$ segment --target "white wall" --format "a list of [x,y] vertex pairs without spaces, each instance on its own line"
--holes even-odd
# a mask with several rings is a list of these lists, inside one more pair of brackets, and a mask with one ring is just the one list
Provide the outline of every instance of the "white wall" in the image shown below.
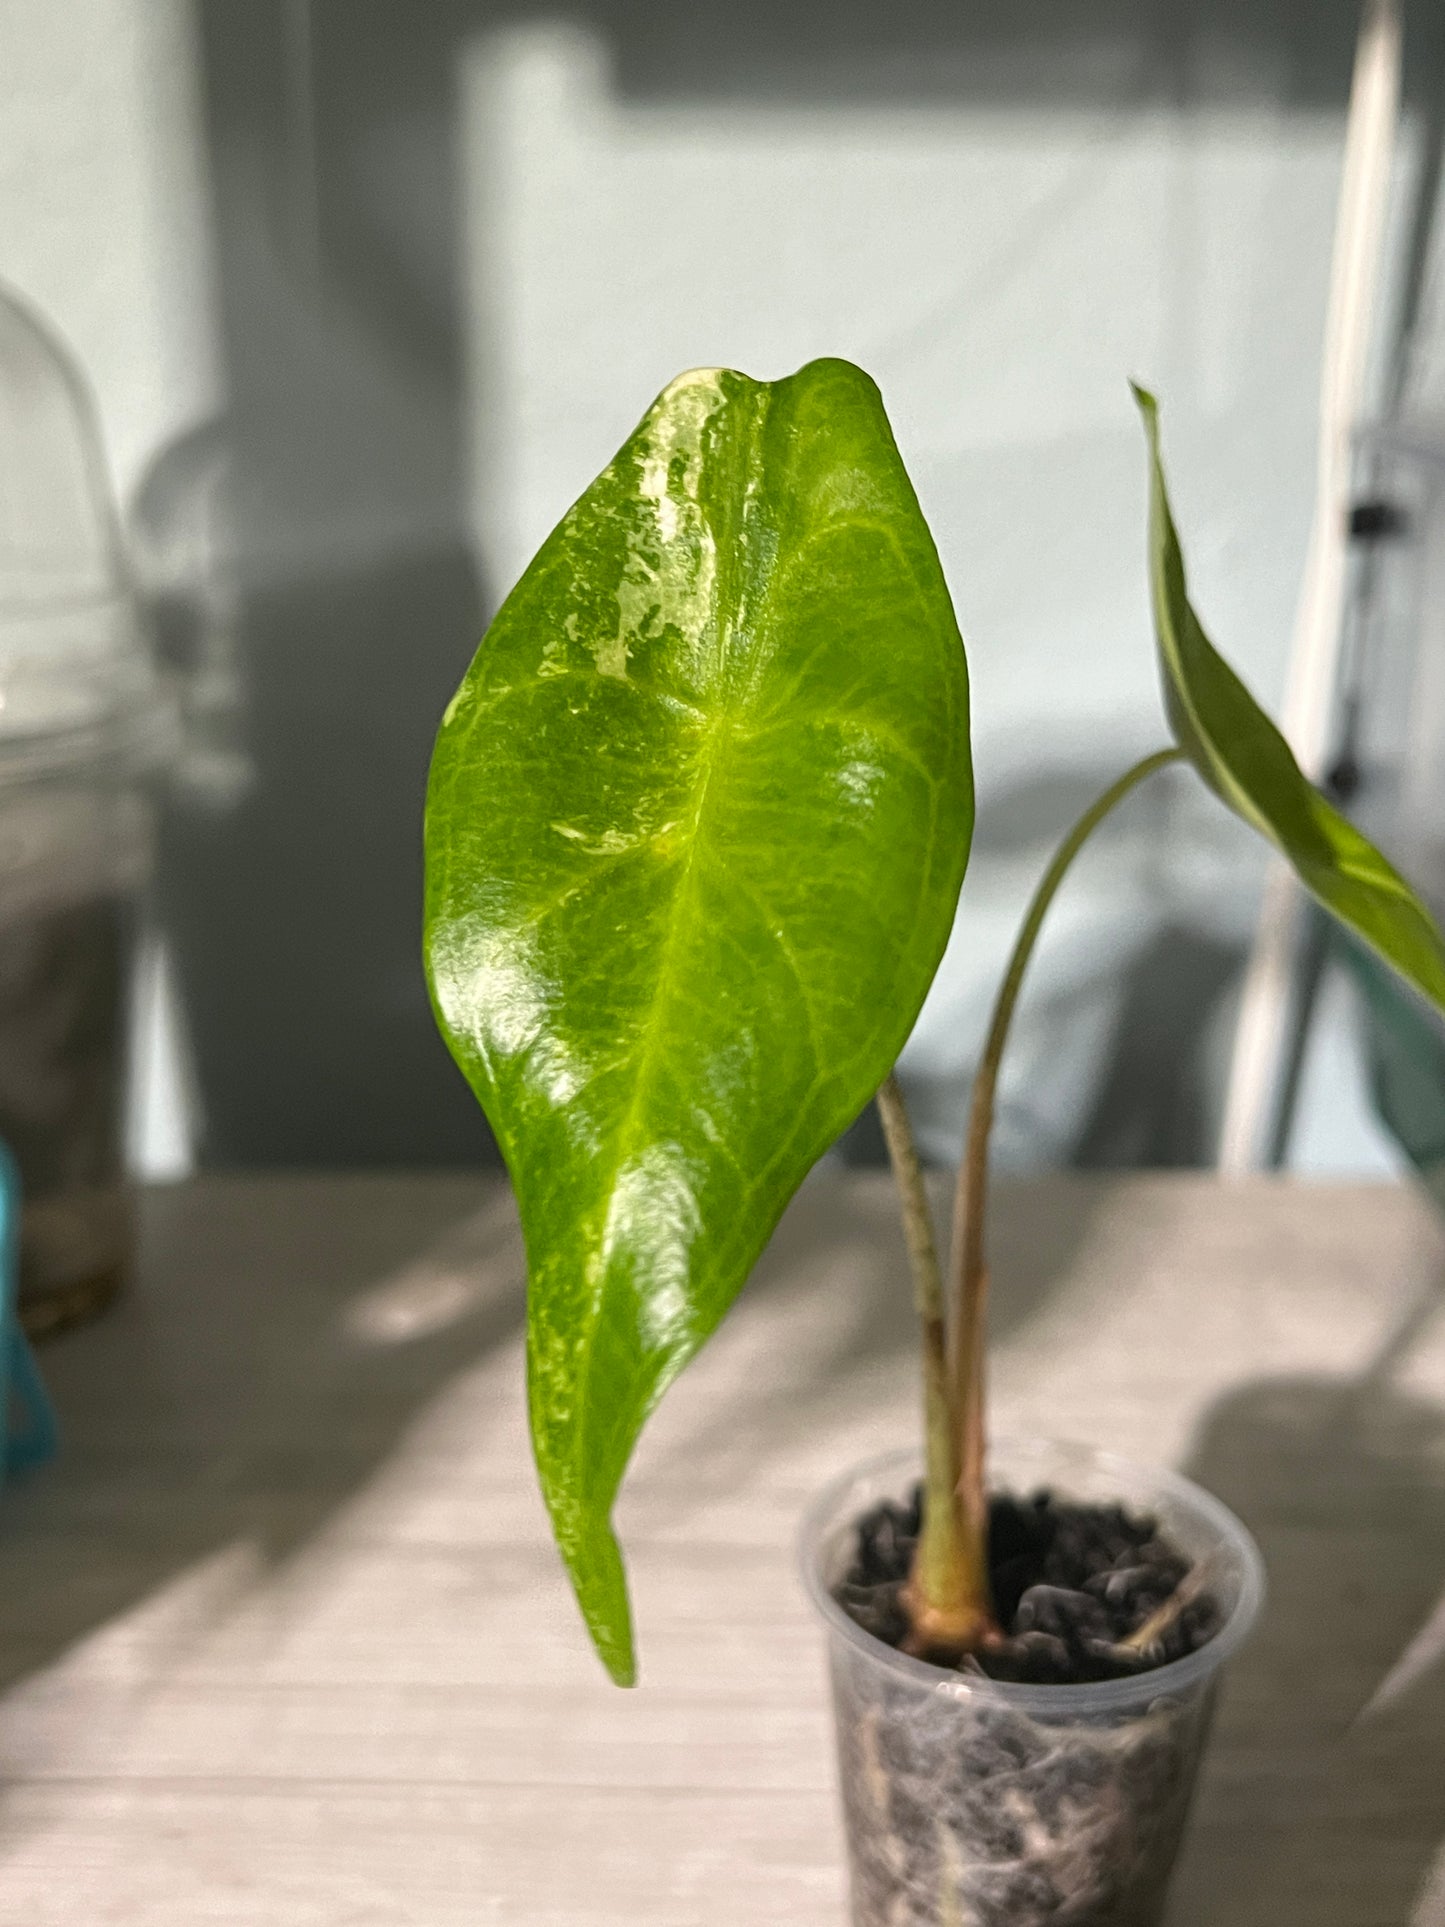
[[0,275],[44,310],[70,344],[97,395],[111,468],[122,499],[129,495],[151,455],[177,431],[211,411],[217,402],[217,363],[210,317],[206,189],[196,67],[186,0],[0,0]]
[[[1341,103],[1311,105],[1265,64],[1233,93],[1250,105],[1160,105],[1157,87],[1090,110],[1013,89],[1014,105],[865,103],[866,87],[825,104],[619,90],[604,38],[574,25],[539,23],[476,34],[458,50],[456,110],[475,530],[485,580],[502,589],[670,374],[709,360],[776,375],[821,352],[851,355],[878,376],[953,584],[974,668],[980,831],[957,937],[908,1057],[931,1148],[946,1153],[991,986],[1028,887],[1067,818],[1161,729],[1143,591],[1143,468],[1126,375],[1156,384],[1196,596],[1220,643],[1268,704],[1278,700],[1311,498],[1318,360],[1342,133]],[[0,0],[0,274],[39,303],[71,343],[96,389],[115,485],[127,499],[155,451],[219,405],[200,81],[187,0]],[[1077,1143],[1133,961],[1170,921],[1228,943],[1247,933],[1260,864],[1248,838],[1185,786],[1162,784],[1081,868],[1047,935],[1005,1079],[1003,1141],[1018,1160],[1049,1157]],[[151,1169],[185,1162],[185,1125],[174,1048],[152,1022],[137,1129]],[[376,191],[391,209],[405,186],[389,169]],[[1355,1133],[1334,1163],[1375,1155]]]
[[[573,27],[537,25],[478,38],[465,64],[462,99],[474,401],[475,526],[489,579],[504,587],[668,377],[686,365],[721,361],[769,377],[822,353],[853,357],[878,377],[952,583],[972,661],[981,830],[956,939],[905,1062],[943,1094],[918,1093],[935,1151],[946,1150],[1001,958],[1047,849],[1090,792],[1163,738],[1143,585],[1143,452],[1125,377],[1142,376],[1162,394],[1166,444],[1197,600],[1218,641],[1268,704],[1278,702],[1312,500],[1318,367],[1343,132],[1340,112],[1258,102],[1247,109],[918,106],[660,105],[619,96],[603,42]],[[1182,917],[1218,937],[1241,940],[1250,926],[1260,861],[1248,837],[1187,790],[1140,801],[1135,833],[1088,861],[1054,915],[1005,1081],[1005,1138],[1020,1159],[1052,1156],[1078,1131],[1128,961],[1165,918]]]

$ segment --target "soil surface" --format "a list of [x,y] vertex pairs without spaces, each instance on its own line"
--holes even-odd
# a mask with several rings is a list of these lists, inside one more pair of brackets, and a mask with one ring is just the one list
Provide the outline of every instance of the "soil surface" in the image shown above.
[[[1184,1555],[1161,1534],[1155,1519],[1114,1506],[1068,1502],[1043,1489],[1024,1499],[1002,1493],[990,1501],[989,1552],[992,1597],[1003,1640],[962,1662],[962,1671],[982,1671],[993,1679],[1036,1684],[1071,1684],[1130,1677],[1171,1662],[1203,1646],[1219,1629],[1222,1617],[1218,1603]],[[916,1488],[909,1505],[882,1501],[857,1522],[854,1558],[834,1596],[861,1628],[892,1647],[902,1647],[909,1628],[899,1599],[911,1566],[921,1516],[922,1488]],[[1131,1646],[1134,1636],[1171,1600],[1179,1607],[1147,1642]]]

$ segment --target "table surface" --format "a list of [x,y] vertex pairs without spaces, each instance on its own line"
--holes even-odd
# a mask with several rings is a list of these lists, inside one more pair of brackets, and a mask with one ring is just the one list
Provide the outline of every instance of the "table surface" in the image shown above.
[[[619,1513],[633,1575],[644,1681],[632,1694],[609,1687],[585,1644],[549,1541],[525,1446],[520,1353],[524,1271],[510,1198],[496,1181],[439,1176],[211,1178],[149,1195],[139,1286],[106,1322],[55,1342],[42,1357],[65,1427],[63,1459],[0,1498],[0,1921],[20,1927],[243,1927],[762,1927],[840,1927],[845,1906],[819,1639],[793,1575],[791,1541],[803,1500],[845,1463],[915,1436],[914,1350],[904,1265],[887,1176],[821,1172],[804,1188],[740,1306],[652,1423]],[[1445,1920],[1445,1457],[1445,1246],[1425,1204],[1397,1186],[1314,1187],[1180,1175],[1046,1180],[1001,1187],[996,1213],[994,1395],[999,1429],[1083,1438],[1189,1469],[1235,1506],[1256,1532],[1272,1573],[1266,1622],[1232,1673],[1175,1896],[1172,1927],[1441,1927]]]

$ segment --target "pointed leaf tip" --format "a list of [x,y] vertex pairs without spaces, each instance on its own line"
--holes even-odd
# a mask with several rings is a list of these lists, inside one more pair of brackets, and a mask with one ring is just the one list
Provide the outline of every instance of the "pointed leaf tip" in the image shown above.
[[1150,463],[1149,572],[1155,631],[1166,708],[1174,735],[1202,778],[1236,814],[1276,845],[1317,900],[1433,1004],[1445,1010],[1445,940],[1425,907],[1389,861],[1304,777],[1284,737],[1211,643],[1188,598],[1184,562],[1170,504],[1159,445],[1157,403],[1136,385],[1135,392],[1144,420]]
[[577,1542],[566,1527],[558,1529],[559,1544],[594,1646],[613,1683],[621,1687],[633,1687],[637,1680],[635,1645],[624,1563],[617,1540],[606,1518],[599,1527],[591,1518],[580,1521],[587,1537]]
[[725,369],[700,369],[673,383],[539,551],[490,628],[439,733],[428,790],[426,948],[434,1004],[446,1039],[487,1113],[514,1180],[527,1248],[529,1400],[535,1455],[556,1534],[593,1639],[615,1679],[636,1676],[624,1568],[608,1522],[633,1445],[651,1409],[731,1304],[798,1183],[885,1077],[910,1031],[951,931],[973,820],[966,661],[940,565],[873,382],[850,364],[830,359],[768,384]]

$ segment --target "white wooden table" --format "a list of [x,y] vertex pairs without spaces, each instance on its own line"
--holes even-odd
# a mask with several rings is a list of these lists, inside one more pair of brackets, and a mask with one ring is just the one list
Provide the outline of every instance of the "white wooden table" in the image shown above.
[[[840,1927],[844,1898],[819,1645],[792,1574],[791,1534],[805,1496],[845,1462],[913,1436],[914,1368],[907,1286],[887,1178],[822,1173],[805,1189],[741,1306],[653,1423],[621,1511],[640,1625],[643,1685],[628,1695],[608,1686],[583,1641],[533,1487],[521,1413],[521,1255],[508,1195],[494,1182],[441,1177],[211,1179],[149,1197],[142,1280],[127,1306],[43,1354],[67,1435],[61,1462],[0,1496],[0,1919],[17,1927],[490,1927]],[[1097,1440],[1187,1466],[1234,1503],[1256,1530],[1273,1573],[1269,1619],[1234,1673],[1175,1902],[1177,1927],[1441,1927],[1445,1920],[1445,1665],[1417,1640],[1412,1680],[1370,1705],[1433,1614],[1445,1648],[1445,1251],[1427,1208],[1405,1191],[1147,1177],[1005,1187],[997,1215],[996,1424]]]

